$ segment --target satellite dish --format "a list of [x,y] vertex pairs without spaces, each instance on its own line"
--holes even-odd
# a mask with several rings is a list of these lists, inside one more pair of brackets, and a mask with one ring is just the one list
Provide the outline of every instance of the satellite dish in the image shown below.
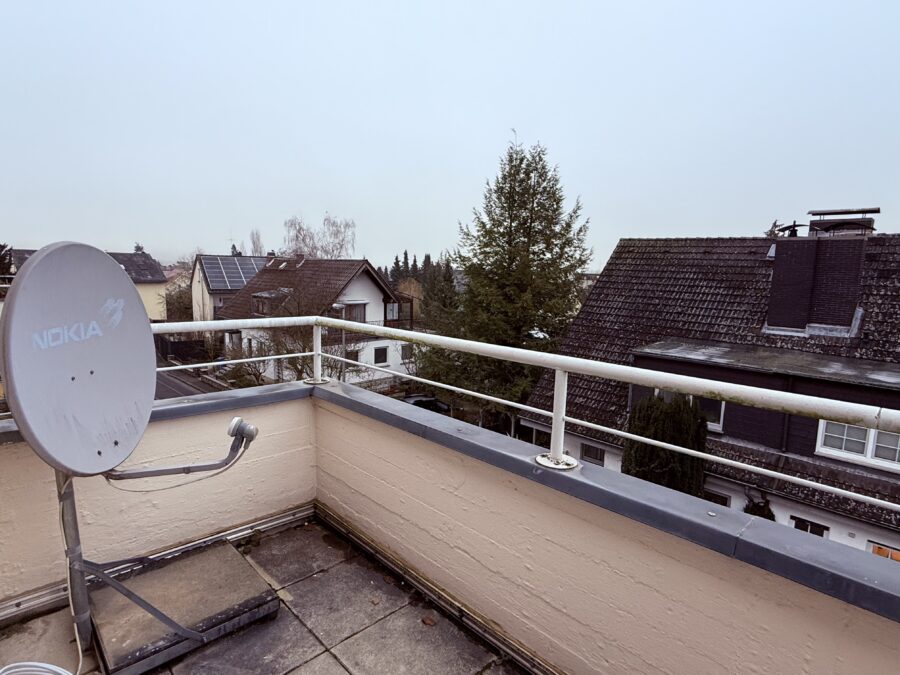
[[98,249],[80,243],[60,242],[46,246],[31,256],[14,277],[0,320],[0,372],[4,381],[8,404],[22,436],[45,462],[65,473],[84,476],[105,473],[128,458],[140,440],[149,420],[155,393],[155,350],[148,316],[133,281],[113,258]]

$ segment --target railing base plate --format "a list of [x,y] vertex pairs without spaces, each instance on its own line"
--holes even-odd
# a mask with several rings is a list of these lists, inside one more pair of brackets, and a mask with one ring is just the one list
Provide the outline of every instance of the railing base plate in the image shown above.
[[579,465],[578,461],[569,455],[563,455],[560,460],[556,460],[551,457],[550,453],[543,453],[535,457],[536,463],[546,468],[563,471],[571,470],[575,468]]

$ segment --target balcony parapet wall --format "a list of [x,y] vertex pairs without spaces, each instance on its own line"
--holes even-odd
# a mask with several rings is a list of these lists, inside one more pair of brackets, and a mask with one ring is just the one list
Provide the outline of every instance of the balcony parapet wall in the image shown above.
[[[111,559],[163,550],[315,501],[390,557],[429,582],[459,606],[552,669],[568,672],[781,672],[888,671],[899,661],[900,581],[896,563],[589,464],[564,474],[541,469],[533,461],[534,446],[348,385],[333,383],[321,386],[275,385],[160,402],[133,462],[170,464],[221,455],[228,419],[237,414],[261,427],[260,437],[237,466],[216,478],[171,491],[128,494],[112,489],[100,478],[77,479],[76,488],[85,550],[94,559]],[[24,443],[11,422],[1,423],[0,522],[0,601],[61,582],[65,570],[58,527],[53,473]],[[157,488],[167,484],[159,479],[125,485],[130,489]]]

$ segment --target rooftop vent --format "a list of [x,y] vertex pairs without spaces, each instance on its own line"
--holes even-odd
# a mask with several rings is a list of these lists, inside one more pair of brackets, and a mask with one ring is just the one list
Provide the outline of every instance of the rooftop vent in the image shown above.
[[811,210],[807,214],[813,217],[809,224],[808,237],[824,237],[842,235],[866,236],[875,230],[873,214],[880,214],[880,207],[865,207],[867,208],[847,209]]

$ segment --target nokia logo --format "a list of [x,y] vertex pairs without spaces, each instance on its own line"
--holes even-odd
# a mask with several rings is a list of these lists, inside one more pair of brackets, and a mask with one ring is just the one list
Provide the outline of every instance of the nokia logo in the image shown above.
[[82,322],[76,323],[69,326],[60,326],[48,329],[32,335],[33,347],[44,350],[72,342],[79,342],[104,335],[96,321],[92,321],[86,324]]
[[[65,344],[84,341],[103,336],[104,334],[97,320],[89,320],[50,328],[32,334],[32,345],[34,349],[44,350],[61,346]],[[115,328],[121,320],[124,307],[124,299],[108,299],[100,309],[101,319],[107,329]]]

